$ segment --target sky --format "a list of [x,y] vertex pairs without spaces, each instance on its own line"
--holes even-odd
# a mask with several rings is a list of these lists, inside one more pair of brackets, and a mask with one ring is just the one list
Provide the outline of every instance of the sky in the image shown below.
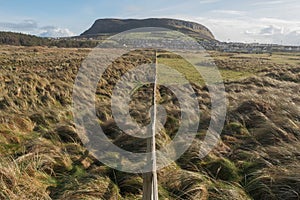
[[201,0],[111,0],[53,0],[49,1],[35,0],[0,0],[0,31],[9,31],[20,32],[47,37],[58,37],[79,35],[90,27],[96,19],[105,18],[138,18],[138,19],[154,17],[163,18],[171,18],[187,20],[199,23],[209,28],[218,40],[227,42],[268,43],[291,45],[300,45],[300,1],[298,0]]

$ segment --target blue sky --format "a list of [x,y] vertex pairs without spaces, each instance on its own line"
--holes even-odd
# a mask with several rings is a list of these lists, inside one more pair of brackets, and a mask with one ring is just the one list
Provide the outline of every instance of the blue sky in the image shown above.
[[90,27],[97,18],[134,18],[165,17],[189,20],[200,23],[208,27],[219,40],[226,41],[272,43],[300,45],[300,0],[266,0],[262,1],[256,0],[181,0],[118,0],[113,1],[105,0],[75,0],[71,1],[53,0],[49,1],[33,0],[16,0],[10,1],[4,0],[0,0],[0,30],[21,32],[44,36],[61,36],[78,35]]

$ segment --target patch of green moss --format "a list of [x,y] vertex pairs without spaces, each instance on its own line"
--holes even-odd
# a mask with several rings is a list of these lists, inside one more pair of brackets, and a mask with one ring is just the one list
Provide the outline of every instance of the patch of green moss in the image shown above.
[[168,190],[167,190],[163,187],[160,185],[158,187],[158,193],[159,199],[170,199],[170,195]]
[[239,135],[249,135],[249,133],[247,129],[247,128],[244,127],[241,123],[237,122],[232,122],[228,124],[225,128],[225,130],[228,134],[236,136]]
[[204,163],[204,167],[208,170],[211,175],[218,179],[220,179],[226,181],[236,182],[239,181],[240,177],[239,174],[239,170],[235,165],[235,164],[227,159],[223,158],[218,158],[218,159],[210,161],[206,163]]

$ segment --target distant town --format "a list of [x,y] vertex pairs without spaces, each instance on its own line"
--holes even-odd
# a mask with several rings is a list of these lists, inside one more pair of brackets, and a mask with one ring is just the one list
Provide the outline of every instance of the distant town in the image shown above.
[[300,46],[289,46],[274,44],[269,44],[249,43],[241,43],[229,42],[209,41],[198,41],[205,49],[210,50],[214,50],[223,52],[238,53],[262,53],[283,52],[300,52]]

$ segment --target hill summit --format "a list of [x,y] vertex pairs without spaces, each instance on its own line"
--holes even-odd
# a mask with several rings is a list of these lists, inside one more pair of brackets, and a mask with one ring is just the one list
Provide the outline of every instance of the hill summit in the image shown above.
[[203,25],[193,22],[186,21],[182,20],[162,18],[137,19],[116,19],[109,18],[105,19],[100,19],[96,20],[92,26],[88,30],[81,34],[81,37],[90,37],[102,35],[108,35],[115,34],[132,29],[146,27],[160,27],[178,31],[186,34],[197,39],[208,40],[215,40],[215,39],[211,31]]

